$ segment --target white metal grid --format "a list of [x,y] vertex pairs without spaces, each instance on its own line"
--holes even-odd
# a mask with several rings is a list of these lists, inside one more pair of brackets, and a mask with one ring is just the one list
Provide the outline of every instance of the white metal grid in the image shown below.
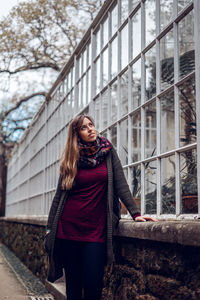
[[[106,1],[106,8],[99,13],[98,21],[91,25],[90,31],[84,41],[80,43],[79,50],[70,61],[65,70],[65,74],[55,88],[51,91],[50,100],[44,104],[36,119],[9,161],[6,214],[47,214],[50,206],[55,189],[58,175],[59,158],[65,142],[68,124],[72,117],[82,111],[89,112],[95,119],[99,131],[104,133],[115,145],[124,165],[131,191],[133,187],[133,170],[139,170],[140,188],[140,202],[142,214],[148,213],[145,198],[146,166],[155,165],[156,181],[156,212],[157,216],[164,218],[183,216],[182,212],[180,166],[180,154],[191,149],[197,149],[198,179],[198,189],[200,193],[200,129],[200,89],[199,85],[200,71],[200,23],[199,19],[200,11],[199,1],[171,1],[173,12],[168,21],[163,21],[162,10],[165,2],[161,0],[143,0],[139,1],[117,0],[113,1]],[[196,80],[196,90],[197,142],[180,147],[180,121],[179,86],[194,76]],[[179,22],[185,19],[190,12],[194,13],[195,69],[181,78],[179,74]],[[161,152],[161,98],[171,91],[174,91],[174,99],[175,147],[169,151]],[[175,190],[176,208],[174,214],[162,214],[162,182],[164,177],[161,166],[162,159],[175,156]],[[161,91],[161,58],[160,47],[161,39],[171,31],[173,31],[174,47],[174,81],[165,89]],[[141,151],[138,161],[133,161],[132,154],[133,140],[132,121],[137,112],[141,115],[141,122],[138,132],[141,143]],[[132,73],[137,63],[141,63],[141,98],[137,105],[133,105],[132,84]],[[153,62],[151,52],[155,48],[155,72],[156,89],[149,99],[146,98],[147,70]],[[147,135],[152,133],[152,130],[156,130],[156,152],[151,156],[146,156]],[[151,102],[156,104],[156,128],[147,128],[148,112]],[[141,50],[133,55],[135,33],[138,29],[134,22],[139,24],[141,32],[140,36]],[[128,153],[126,158],[122,146],[127,142]],[[154,6],[152,25],[148,12]],[[155,31],[153,35],[149,34],[147,26],[153,27]],[[121,82],[127,82],[127,91],[124,87]],[[113,41],[117,41],[117,48],[113,48]],[[127,130],[127,141],[123,138]],[[192,218],[198,214],[186,215]],[[128,57],[122,57],[125,52]],[[96,68],[98,60],[99,68]],[[97,90],[96,85],[100,86]]]

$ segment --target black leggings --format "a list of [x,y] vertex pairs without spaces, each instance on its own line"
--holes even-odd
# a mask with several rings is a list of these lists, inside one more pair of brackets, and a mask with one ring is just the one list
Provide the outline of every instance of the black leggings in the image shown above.
[[82,242],[66,240],[61,240],[60,238],[61,257],[64,267],[66,279],[66,290],[67,300],[81,300],[82,294],[82,288],[84,292],[84,300],[100,300],[101,298],[103,283],[103,279],[105,260],[105,243],[89,242]]

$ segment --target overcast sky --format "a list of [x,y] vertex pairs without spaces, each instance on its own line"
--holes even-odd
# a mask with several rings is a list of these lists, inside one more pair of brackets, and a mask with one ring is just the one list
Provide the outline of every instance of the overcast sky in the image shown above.
[[16,5],[21,1],[19,0],[4,0],[6,1],[1,1],[0,6],[0,18],[2,17],[6,17],[6,16],[12,8],[12,7]]

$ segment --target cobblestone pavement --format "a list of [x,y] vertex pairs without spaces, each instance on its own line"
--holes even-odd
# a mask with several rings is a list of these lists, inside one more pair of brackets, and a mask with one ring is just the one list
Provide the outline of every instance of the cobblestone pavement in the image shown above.
[[32,273],[4,244],[0,244],[0,300],[54,300],[54,297],[51,295],[49,293],[39,279],[35,276]]

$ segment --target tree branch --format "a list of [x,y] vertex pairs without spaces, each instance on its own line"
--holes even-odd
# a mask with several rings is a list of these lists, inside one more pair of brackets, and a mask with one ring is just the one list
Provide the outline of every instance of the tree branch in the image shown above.
[[36,92],[38,93],[34,93],[21,99],[11,108],[4,113],[4,118],[10,114],[10,113],[18,108],[19,108],[20,105],[24,102],[28,101],[28,100],[37,96],[44,96],[45,98],[46,94],[45,92]]
[[29,65],[23,66],[13,71],[11,71],[8,69],[0,69],[0,73],[9,73],[7,74],[12,75],[22,72],[32,70],[37,70],[43,68],[50,68],[56,71],[60,71],[60,69],[58,65],[57,64],[49,63],[41,63],[37,65],[31,65],[31,66]]

